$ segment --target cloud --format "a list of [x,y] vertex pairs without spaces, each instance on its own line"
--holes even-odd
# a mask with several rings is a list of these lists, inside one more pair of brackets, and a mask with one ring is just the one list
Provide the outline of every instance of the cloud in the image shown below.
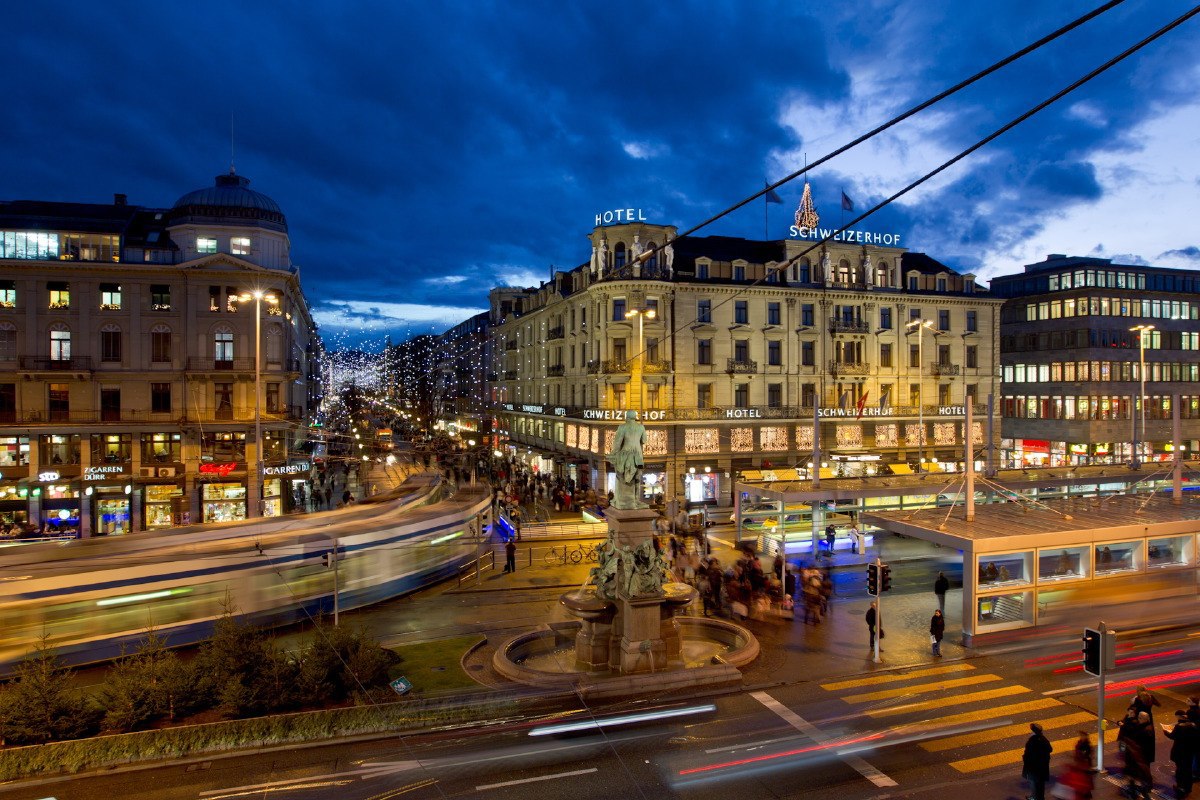
[[449,286],[462,283],[467,280],[467,276],[455,274],[456,275],[448,275],[425,278],[423,282],[439,286]]
[[626,154],[635,159],[642,160],[646,160],[659,157],[667,153],[669,149],[663,145],[644,142],[626,142],[621,146]]

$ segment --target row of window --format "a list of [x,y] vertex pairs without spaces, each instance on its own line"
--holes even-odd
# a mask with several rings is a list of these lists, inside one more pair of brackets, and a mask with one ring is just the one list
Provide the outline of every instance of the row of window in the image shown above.
[[[838,384],[834,386],[837,399],[836,406],[843,408],[854,408],[860,398],[865,397],[864,404],[870,402],[871,407],[889,407],[902,398],[893,396],[893,384],[880,384],[877,397],[868,392],[862,394],[860,384]],[[696,409],[716,408],[714,383],[697,383],[696,388],[697,394]],[[766,406],[770,408],[781,408],[788,404],[785,400],[783,383],[768,383],[766,390]],[[751,408],[751,385],[747,383],[736,383],[733,388],[732,407]],[[644,389],[646,407],[650,409],[663,408],[659,401],[667,397],[660,384],[645,384]],[[608,408],[626,408],[627,384],[611,384],[608,389],[610,395]],[[812,383],[805,383],[800,386],[799,407],[812,408],[817,402],[817,385]],[[920,384],[914,383],[908,385],[907,405],[913,408],[922,405],[924,398]],[[938,405],[951,405],[952,388],[950,384],[940,384],[937,391]],[[966,394],[974,398],[976,394],[976,385],[969,385]]]
[[1190,331],[1140,331],[1125,329],[1079,329],[1005,335],[1001,339],[1001,350],[1007,353],[1083,347],[1160,350],[1200,350],[1200,332]]
[[[90,435],[91,463],[95,465],[106,463],[129,463],[132,459],[133,447],[141,447],[141,461],[147,464],[179,462],[183,461],[181,434],[164,432],[143,434],[94,434]],[[40,466],[79,465],[84,437],[79,435],[44,434],[36,437],[22,436],[0,436],[0,468],[28,466],[31,448],[36,446]],[[237,461],[245,458],[246,433],[242,432],[213,432],[202,434],[199,441],[202,458],[210,458],[217,461]],[[278,458],[286,455],[286,439],[264,431],[264,458]]]
[[1005,321],[1035,321],[1084,316],[1110,316],[1163,319],[1192,320],[1200,319],[1200,303],[1178,300],[1145,299],[1118,297],[1080,297],[1032,302],[1005,310]]
[[[248,293],[233,287],[209,286],[209,312],[237,312],[241,297]],[[47,308],[54,310],[66,310],[72,307],[70,282],[50,281],[47,285]],[[99,310],[119,311],[124,308],[124,293],[121,285],[116,283],[100,283],[99,288]],[[165,284],[151,284],[150,289],[150,311],[172,311],[172,286]],[[0,280],[0,308],[16,308],[19,301],[16,280]],[[277,304],[265,304],[270,315],[279,315],[283,312]]]
[[[252,240],[248,237],[231,237],[230,242],[230,253],[234,255],[250,255],[252,250]],[[214,254],[218,252],[218,240],[214,237],[205,237],[201,236],[196,238],[196,249],[199,254]]]
[[[100,358],[101,362],[121,362],[123,358],[123,345],[124,333],[118,325],[110,323],[101,327],[99,334]],[[167,363],[173,361],[172,329],[163,323],[152,326],[149,333],[150,361],[154,363]],[[72,332],[65,323],[54,323],[49,330],[49,352],[51,361],[70,361],[72,357]],[[213,357],[216,362],[234,362],[234,331],[227,326],[221,325],[213,332]],[[18,354],[18,332],[16,326],[7,322],[0,322],[0,361],[15,361]],[[269,363],[282,363],[283,353],[283,331],[279,325],[270,325],[265,333],[266,357]]]
[[[1074,361],[1043,364],[1020,364],[1004,365],[1002,372],[1002,381],[1006,384],[1023,383],[1109,381],[1132,382],[1141,381],[1139,361]],[[1151,382],[1176,382],[1200,380],[1200,364],[1171,362],[1147,362],[1145,379]]]
[[48,232],[40,231],[0,231],[0,258],[27,260],[103,261],[119,262],[120,258],[120,238],[114,235]]
[[[49,421],[69,421],[71,412],[70,399],[70,383],[49,383],[47,387],[47,397],[46,410]],[[100,420],[105,421],[119,421],[121,417],[121,388],[100,386]],[[171,382],[151,382],[149,386],[151,402],[150,412],[168,414],[174,411]],[[17,406],[16,383],[0,383],[0,423],[16,423]],[[232,419],[233,405],[233,383],[213,383],[213,405],[217,418],[225,416]],[[265,410],[269,413],[281,413],[281,384],[277,382],[264,383],[264,398]]]
[[[1129,420],[1134,410],[1133,398],[1129,396],[1003,396],[1001,403],[1002,416],[1014,418],[1068,420]],[[1148,396],[1146,402],[1146,419],[1172,419],[1172,396]],[[1185,419],[1200,419],[1200,396],[1181,396],[1180,401],[1180,416]]]

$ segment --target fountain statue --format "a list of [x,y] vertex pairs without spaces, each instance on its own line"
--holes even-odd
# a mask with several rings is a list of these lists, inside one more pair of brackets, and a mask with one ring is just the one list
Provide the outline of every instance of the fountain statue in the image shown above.
[[607,456],[615,471],[617,479],[612,507],[627,510],[648,508],[641,499],[641,473],[643,466],[643,451],[646,439],[646,429],[637,419],[637,412],[628,409],[625,413],[625,421],[617,428],[614,439],[614,451]]

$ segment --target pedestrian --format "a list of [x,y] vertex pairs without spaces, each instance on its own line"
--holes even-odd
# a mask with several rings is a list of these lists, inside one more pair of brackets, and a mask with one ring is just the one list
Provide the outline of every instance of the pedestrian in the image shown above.
[[856,525],[852,525],[848,532],[851,541],[852,551],[853,554],[861,554],[862,550],[860,539],[860,533]]
[[929,633],[930,631],[932,654],[941,657],[940,645],[944,635],[945,625],[945,620],[940,609],[934,611],[930,624]]
[[873,652],[875,645],[876,627],[878,616],[876,602],[872,602],[865,615],[865,619],[869,632],[869,650]]
[[[1118,739],[1118,748],[1124,756],[1124,775],[1128,782],[1126,793],[1128,797],[1135,798],[1139,796],[1149,798],[1152,781],[1150,769],[1153,757],[1147,750],[1144,729],[1139,718],[1141,715],[1131,707],[1127,711],[1126,716],[1120,724]],[[1153,737],[1149,743],[1153,748]]]
[[1076,800],[1090,800],[1094,789],[1093,764],[1093,748],[1088,731],[1081,729],[1073,751],[1073,760],[1066,773],[1064,782],[1073,790]]
[[1050,775],[1050,759],[1053,747],[1044,735],[1042,726],[1035,722],[1030,724],[1031,735],[1025,744],[1023,756],[1023,777],[1031,782],[1032,788],[1032,794],[1029,800],[1045,800],[1045,787]]
[[342,500],[343,506],[349,506],[353,501],[353,497],[351,492],[349,489],[345,489],[342,495]]
[[1157,698],[1151,694],[1145,685],[1139,685],[1130,703],[1129,708],[1139,713],[1147,713],[1151,724],[1153,724],[1153,711],[1154,707],[1161,705]]
[[836,538],[836,527],[831,523],[826,526],[825,533],[825,539],[827,546],[828,554],[831,558],[834,553]]
[[1170,760],[1175,764],[1175,790],[1177,797],[1185,797],[1190,793],[1194,780],[1192,770],[1193,761],[1199,744],[1200,729],[1188,718],[1188,711],[1180,709],[1175,712],[1176,721],[1174,727],[1168,731],[1164,725],[1164,735],[1172,741]]
[[516,562],[515,560],[517,547],[514,541],[510,538],[506,544],[505,548],[506,554],[506,566],[504,571],[507,573],[515,573],[516,567]]
[[[1200,731],[1200,696],[1193,696],[1188,697],[1188,707],[1186,710],[1187,717],[1193,724],[1197,726],[1197,730]],[[1200,746],[1198,746],[1193,759],[1192,772],[1194,778],[1200,778]]]
[[937,597],[939,610],[944,614],[945,612],[945,597],[950,585],[943,571],[939,573],[934,585],[934,592]]

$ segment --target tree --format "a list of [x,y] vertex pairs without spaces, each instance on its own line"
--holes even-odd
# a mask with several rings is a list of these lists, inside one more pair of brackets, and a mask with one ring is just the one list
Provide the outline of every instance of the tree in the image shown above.
[[47,634],[43,635],[31,654],[16,666],[13,680],[0,694],[0,736],[5,744],[29,744],[83,736],[93,731],[99,722],[100,711],[81,691],[71,685],[72,672],[54,653]]
[[179,714],[186,714],[197,705],[197,700],[193,672],[167,645],[166,639],[151,628],[134,652],[119,659],[109,671],[100,695],[100,703],[105,710],[104,723],[107,729],[122,731],[129,731],[164,717],[174,720]]
[[331,627],[322,619],[318,619],[309,642],[301,656],[301,685],[305,695],[315,701],[340,702],[353,695],[365,695],[370,688],[386,682],[388,668],[398,660],[397,655],[382,647],[379,642],[364,630],[354,626]]
[[196,681],[200,696],[228,717],[253,716],[294,707],[297,703],[296,685],[299,671],[297,665],[286,656],[264,632],[243,622],[233,615],[233,608],[227,608],[225,614],[217,620],[212,637],[201,646],[195,664]]

